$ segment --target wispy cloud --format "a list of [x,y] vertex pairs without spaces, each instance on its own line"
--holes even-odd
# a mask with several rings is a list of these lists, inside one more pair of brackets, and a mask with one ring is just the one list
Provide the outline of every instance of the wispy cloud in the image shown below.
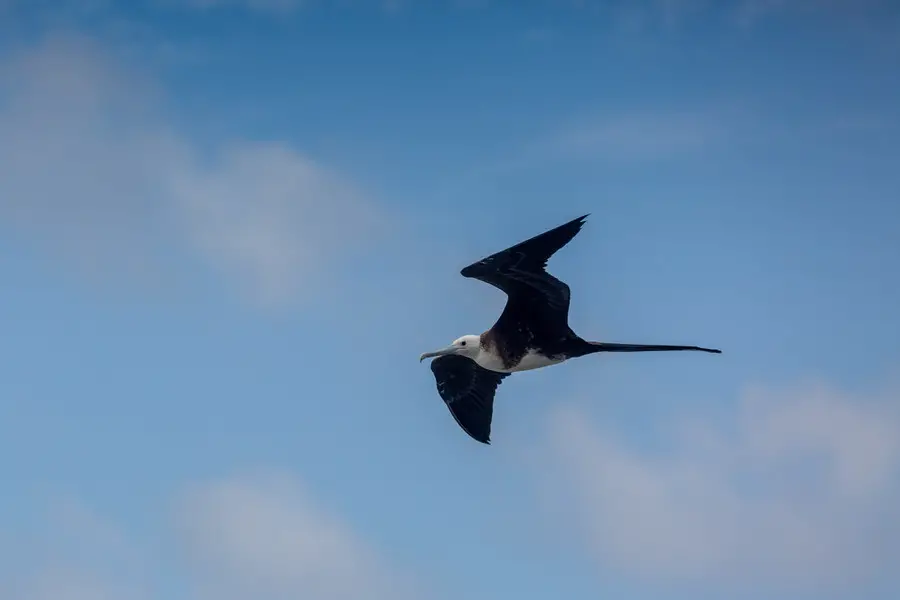
[[574,492],[575,526],[582,531],[596,558],[608,567],[621,568],[640,576],[668,580],[741,583],[760,590],[768,585],[817,586],[821,591],[843,583],[864,581],[875,576],[890,577],[900,551],[900,408],[898,387],[862,398],[816,382],[782,389],[755,389],[744,395],[737,421],[727,424],[701,419],[672,426],[665,453],[644,452],[593,426],[575,409],[562,410],[553,418],[552,445],[565,496]]
[[0,224],[89,268],[141,275],[154,271],[165,273],[177,261],[169,257],[185,254],[227,275],[250,299],[269,305],[299,300],[312,282],[378,225],[377,210],[346,178],[280,142],[234,141],[228,147],[202,153],[200,145],[163,119],[158,109],[164,91],[110,58],[90,39],[60,36],[8,59],[0,68]]
[[372,8],[382,12],[391,13],[399,11],[411,5],[416,0],[366,0],[362,2],[347,2],[328,0],[147,0],[162,6],[170,8],[181,8],[209,12],[225,9],[239,9],[275,17],[286,17],[297,13],[303,9],[313,9],[323,5],[331,4],[343,8],[357,7]]
[[182,6],[188,8],[205,10],[225,8],[240,8],[277,15],[283,15],[288,14],[306,5],[310,4],[309,0],[158,0],[161,2],[165,2],[172,6]]
[[378,555],[335,515],[317,504],[298,480],[282,474],[237,478],[200,485],[185,494],[180,505],[178,521],[197,565],[201,565],[205,574],[203,586],[208,597],[241,599],[304,597],[322,600],[410,598],[409,582],[386,566]]
[[95,574],[76,569],[66,568],[48,568],[33,579],[29,581],[20,589],[12,591],[10,600],[149,600],[148,596],[127,586],[121,586]]
[[531,139],[508,151],[495,160],[481,161],[461,175],[455,176],[453,186],[461,181],[504,176],[530,170],[547,168],[551,165],[579,163],[622,166],[695,159],[700,155],[717,151],[758,134],[748,134],[747,125],[751,121],[746,111],[721,108],[716,110],[699,108],[682,110],[648,108],[643,110],[604,110],[573,117],[533,135]]
[[338,174],[296,153],[284,144],[264,143],[245,143],[235,145],[223,152],[217,164],[207,169],[182,170],[174,183],[173,190],[187,224],[186,234],[208,262],[254,291],[256,298],[270,305],[300,296],[313,283],[310,278],[341,255],[346,245],[363,240],[377,221],[376,213],[358,190]]
[[616,32],[627,34],[642,34],[662,30],[672,32],[699,22],[716,23],[728,28],[757,26],[776,19],[807,18],[819,17],[842,18],[850,16],[872,22],[887,14],[896,13],[896,4],[890,0],[570,0],[548,0],[547,4],[559,9],[580,10],[612,25]]
[[467,173],[466,177],[487,177],[546,167],[550,165],[578,163],[616,167],[670,164],[696,164],[697,160],[717,160],[736,150],[774,146],[783,147],[800,142],[818,144],[826,136],[841,136],[842,142],[849,141],[854,133],[878,131],[889,132],[894,129],[896,120],[891,115],[877,114],[859,115],[856,110],[848,111],[840,107],[833,110],[825,109],[816,114],[796,115],[785,113],[776,101],[763,98],[752,102],[731,98],[681,107],[651,107],[626,110],[610,108],[571,117],[554,125],[499,159],[480,163]]
[[[145,600],[166,597],[158,592],[162,584],[170,591],[175,580],[181,583],[181,596],[193,600],[280,600],[286,598],[308,598],[312,600],[420,600],[426,596],[413,580],[393,566],[337,515],[323,507],[296,477],[280,471],[196,483],[176,493],[170,506],[174,508],[172,532],[157,532],[152,541],[124,534],[113,522],[71,501],[48,514],[49,528],[40,540],[41,552],[31,554],[30,564],[0,566],[0,573],[9,584],[0,585],[0,593],[11,600]],[[22,547],[35,541],[20,539],[7,542]]]
[[610,160],[655,160],[681,156],[706,149],[724,140],[733,121],[712,114],[645,111],[615,114],[589,118],[562,127],[554,134],[535,145],[549,153],[568,157],[595,158]]
[[896,4],[888,0],[739,0],[735,4],[732,14],[736,17],[736,21],[742,25],[753,25],[768,19],[787,16],[796,16],[825,15],[842,17],[851,16],[865,18],[876,18],[885,14],[885,11],[896,11]]
[[6,585],[0,585],[0,595],[11,600],[150,600],[153,596],[149,579],[145,573],[147,557],[142,555],[121,528],[77,499],[66,496],[57,498],[48,507],[42,520],[44,527],[37,531],[0,541],[0,552],[15,549],[15,560],[11,565],[8,560],[0,569],[0,578]]

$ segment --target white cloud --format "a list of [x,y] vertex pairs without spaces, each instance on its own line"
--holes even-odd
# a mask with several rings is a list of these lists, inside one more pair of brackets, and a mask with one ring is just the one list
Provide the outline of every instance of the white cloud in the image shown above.
[[893,10],[893,2],[889,0],[737,0],[734,10],[738,23],[746,26],[755,24],[768,18],[794,14],[807,15],[824,14],[842,17],[852,16],[869,17],[878,17],[882,14],[882,10]]
[[727,121],[708,114],[644,112],[640,113],[620,114],[586,120],[564,128],[543,144],[547,150],[567,155],[600,157],[610,159],[647,160],[668,158],[705,149],[721,141],[728,130]]
[[60,569],[47,569],[41,572],[19,589],[12,592],[11,600],[143,600],[144,596],[128,587],[123,587],[113,584],[107,579],[95,574],[76,569],[64,568]]
[[544,134],[537,136],[513,156],[476,170],[476,174],[514,171],[546,164],[548,160],[600,161],[609,163],[630,164],[675,160],[688,156],[694,158],[700,154],[713,151],[752,137],[749,123],[753,121],[753,113],[739,106],[725,103],[717,106],[677,110],[638,109],[626,111],[610,110],[596,114],[588,114],[569,119]]
[[670,31],[682,30],[701,21],[717,23],[730,29],[735,26],[750,27],[772,20],[781,20],[798,17],[807,18],[828,17],[842,19],[852,17],[867,21],[876,21],[884,16],[892,17],[896,4],[893,0],[548,0],[546,4],[556,7],[577,9],[601,18],[612,25],[617,33],[630,35],[656,34],[659,30]]
[[179,3],[193,9],[211,9],[231,7],[238,8],[243,8],[255,11],[280,15],[287,14],[304,6],[310,3],[308,0],[159,0],[160,2]]
[[266,143],[235,146],[224,152],[219,163],[208,170],[184,170],[173,188],[183,210],[190,237],[199,251],[214,265],[251,284],[259,299],[267,303],[277,303],[280,299],[294,297],[303,292],[304,277],[341,254],[342,247],[363,238],[375,219],[374,213],[358,191],[334,173],[298,155],[285,145]]
[[179,520],[196,565],[202,565],[208,574],[204,586],[210,598],[307,598],[319,600],[358,599],[388,599],[409,597],[409,584],[385,566],[375,552],[361,540],[339,519],[314,501],[300,482],[283,475],[270,475],[260,477],[238,478],[199,486],[186,494],[179,512]]
[[179,7],[205,11],[210,11],[218,9],[234,8],[243,9],[273,16],[287,16],[295,13],[300,9],[316,7],[324,5],[335,5],[341,8],[348,8],[357,6],[374,8],[381,11],[389,13],[395,12],[408,6],[412,0],[341,0],[336,2],[332,0],[148,0],[164,6]]
[[54,249],[60,255],[78,260],[82,267],[140,276],[170,272],[179,261],[171,257],[186,254],[234,278],[249,298],[270,304],[299,299],[329,266],[362,241],[376,221],[375,210],[347,180],[282,143],[236,141],[224,150],[202,153],[199,144],[164,120],[159,109],[164,94],[153,82],[134,74],[129,65],[120,65],[91,40],[79,37],[56,37],[0,63],[0,226]]
[[15,553],[17,561],[0,563],[0,596],[10,600],[149,600],[168,597],[159,591],[180,589],[179,596],[192,600],[283,600],[301,598],[308,600],[420,600],[426,596],[410,578],[393,568],[337,515],[321,506],[295,477],[285,473],[237,477],[192,485],[174,495],[172,532],[154,531],[151,539],[132,535],[79,503],[62,501],[48,512],[45,527],[26,536],[0,538],[0,554]]
[[123,531],[114,524],[78,501],[68,497],[56,498],[41,521],[44,526],[28,535],[1,541],[0,552],[7,546],[15,552],[15,562],[6,561],[0,568],[0,580],[4,580],[6,587],[0,586],[0,596],[13,600],[149,600],[142,558]]
[[747,586],[786,585],[826,590],[838,585],[889,576],[900,555],[900,395],[896,387],[875,397],[856,397],[817,383],[780,390],[755,389],[745,394],[736,423],[729,425],[703,420],[675,425],[666,453],[649,453],[630,447],[615,436],[591,427],[577,410],[560,410],[553,422],[552,438],[554,466],[563,469],[561,494],[574,493],[574,514],[589,546],[600,563],[625,570],[634,575],[671,581],[738,582]]
[[696,158],[698,154],[717,150],[748,136],[746,127],[737,125],[752,120],[747,111],[721,106],[716,109],[675,111],[671,110],[657,110],[609,111],[603,114],[585,115],[568,120],[526,142],[520,150],[495,161],[480,163],[465,175],[472,178],[513,173],[536,168],[545,168],[549,161],[581,161],[628,165],[675,160],[684,157]]

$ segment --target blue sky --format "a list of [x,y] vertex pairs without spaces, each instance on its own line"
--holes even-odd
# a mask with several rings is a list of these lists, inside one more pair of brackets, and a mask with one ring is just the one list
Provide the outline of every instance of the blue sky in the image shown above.
[[[448,2],[298,2],[287,0],[0,1],[0,275],[3,279],[0,399],[0,595],[15,600],[471,599],[896,598],[900,586],[894,567],[900,558],[900,207],[900,14],[890,1]],[[505,302],[501,293],[457,273],[476,259],[589,211],[584,231],[549,264],[574,290],[569,323],[588,340],[713,345],[725,354],[600,355],[508,378],[498,391],[491,447],[469,440],[446,411],[418,354],[490,327]]]

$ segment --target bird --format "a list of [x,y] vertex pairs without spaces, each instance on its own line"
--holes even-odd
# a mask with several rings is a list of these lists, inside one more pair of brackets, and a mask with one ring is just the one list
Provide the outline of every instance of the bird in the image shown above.
[[720,354],[722,350],[697,346],[634,344],[587,341],[575,333],[568,324],[570,287],[546,271],[547,261],[559,250],[573,239],[585,223],[589,213],[465,266],[459,274],[494,286],[508,295],[505,307],[492,327],[479,335],[464,335],[442,349],[421,354],[419,362],[429,358],[438,393],[459,426],[474,440],[489,445],[495,395],[502,381],[511,374],[556,365],[571,359],[601,352],[694,351]]

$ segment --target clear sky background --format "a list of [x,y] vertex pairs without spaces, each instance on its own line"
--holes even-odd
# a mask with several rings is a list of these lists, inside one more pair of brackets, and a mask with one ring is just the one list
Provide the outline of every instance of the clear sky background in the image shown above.
[[[4,600],[516,600],[895,599],[900,595],[900,48],[900,6],[890,0],[564,1],[0,0],[0,588]],[[459,429],[439,398],[422,352],[490,327],[505,303],[501,292],[457,273],[471,261],[589,211],[584,230],[549,265],[573,290],[570,324],[588,340],[718,346],[724,354],[677,353],[594,356],[508,378],[497,395],[492,447],[477,444]]]

